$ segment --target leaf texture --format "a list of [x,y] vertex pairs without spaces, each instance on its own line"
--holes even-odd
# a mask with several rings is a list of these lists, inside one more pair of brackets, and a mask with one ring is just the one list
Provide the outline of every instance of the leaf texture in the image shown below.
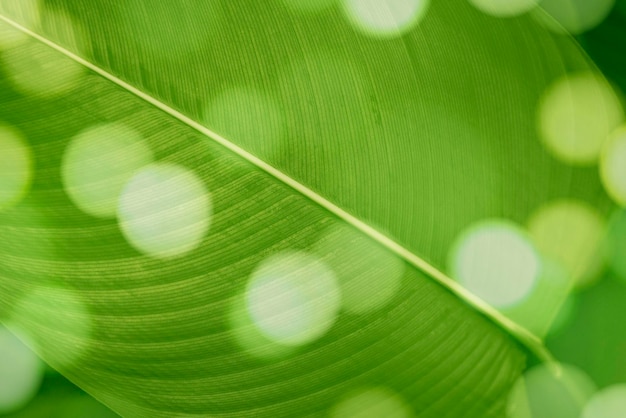
[[[33,152],[36,169],[30,192],[19,204],[0,212],[0,312],[7,323],[27,331],[43,358],[74,382],[123,416],[325,416],[344,395],[360,388],[381,385],[396,391],[419,417],[504,417],[508,392],[526,364],[528,351],[514,338],[431,276],[330,210],[246,159],[235,147],[229,149],[132,93],[133,88],[208,126],[289,179],[306,186],[357,219],[393,237],[399,247],[443,270],[452,239],[470,222],[487,217],[507,217],[521,222],[539,202],[565,194],[593,194],[596,180],[580,171],[564,168],[544,154],[534,130],[536,103],[547,84],[565,71],[589,69],[589,64],[570,39],[551,36],[524,17],[507,26],[472,12],[459,1],[434,3],[423,23],[403,37],[387,40],[369,38],[350,27],[335,6],[311,17],[298,15],[272,3],[136,1],[120,2],[47,2],[34,30],[130,84],[131,91],[69,61],[34,39],[2,52],[4,64],[18,68],[30,58],[49,55],[62,63],[30,91],[9,70],[2,79],[1,119],[22,131]],[[131,244],[120,219],[100,219],[80,210],[67,192],[60,168],[71,140],[91,126],[122,125],[140,134],[157,162],[191,170],[210,194],[210,227],[198,247],[175,257],[150,257]],[[341,277],[366,264],[373,254],[400,272],[399,289],[385,307],[358,314],[342,311],[324,336],[300,347],[278,344],[258,335],[244,305],[249,279],[270,256],[297,252],[317,255]],[[348,236],[341,249],[324,247],[330,230]],[[13,2],[1,3],[9,17],[27,25]],[[175,210],[200,204],[192,198],[182,198]],[[113,152],[118,161],[129,161],[129,150]],[[202,227],[183,222],[174,232]],[[323,311],[329,300],[315,304],[313,311]],[[346,247],[354,248],[338,259],[335,255]]]

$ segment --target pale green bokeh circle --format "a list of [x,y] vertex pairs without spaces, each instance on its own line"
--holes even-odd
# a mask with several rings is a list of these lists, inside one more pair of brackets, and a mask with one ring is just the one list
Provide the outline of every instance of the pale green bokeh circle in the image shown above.
[[205,111],[204,120],[208,127],[232,142],[261,158],[267,158],[275,156],[280,151],[280,143],[285,125],[284,117],[277,103],[273,98],[259,90],[241,87],[235,87],[224,90],[213,98],[209,103]]
[[469,2],[479,10],[487,14],[499,17],[509,17],[523,14],[535,8],[540,0],[469,0]]
[[36,29],[40,21],[40,14],[43,4],[42,4],[44,0],[0,0],[0,10],[7,15],[7,16],[30,29]]
[[25,33],[16,29],[12,26],[7,23],[0,21],[0,50],[8,49],[12,48],[17,47],[21,44],[25,43],[31,38]]
[[319,12],[326,9],[330,7],[334,4],[338,2],[338,0],[279,0],[289,9],[298,12],[306,13],[310,13]]
[[626,384],[621,384],[608,387],[597,393],[591,398],[585,407],[581,418],[623,418],[626,414]]
[[41,384],[44,373],[44,368],[43,364],[36,355],[13,334],[7,329],[0,325],[0,414],[8,413],[19,409],[27,404],[36,394]]
[[506,221],[495,220],[482,222],[469,228],[458,237],[450,253],[449,264],[452,277],[468,290],[491,305],[498,308],[506,308],[514,306],[520,303],[528,297],[537,283],[541,270],[541,261],[533,245],[522,229],[510,222]]
[[31,40],[5,50],[2,56],[3,67],[8,79],[16,90],[23,94],[49,98],[68,93],[79,85],[86,72],[84,67],[67,57],[45,45]]
[[170,258],[183,256],[196,249],[202,242],[209,229],[212,212],[212,203],[210,195],[202,181],[191,171],[178,165],[167,163],[157,163],[146,167],[136,173],[123,188],[119,202],[118,215],[121,229],[128,242],[139,251],[154,258]]
[[600,173],[603,185],[609,196],[620,206],[626,207],[626,126],[622,126],[612,134],[603,149],[600,160]]
[[507,405],[507,418],[535,418],[539,417],[554,418],[579,418],[584,406],[596,389],[594,382],[581,370],[571,365],[548,365],[542,364],[531,369],[520,378],[513,387],[509,395]]
[[538,127],[541,138],[548,151],[555,157],[568,164],[587,165],[596,163],[607,137],[624,121],[624,113],[620,100],[611,86],[601,75],[590,72],[567,75],[557,80],[546,89],[540,102],[538,113]]
[[234,342],[238,346],[249,356],[260,360],[273,361],[289,356],[297,350],[297,347],[280,344],[266,337],[258,328],[254,323],[247,310],[246,305],[245,294],[241,295],[237,295],[233,298],[231,307],[229,313],[230,334]]
[[21,133],[15,128],[5,125],[0,125],[0,210],[4,209],[17,203],[25,194],[30,186],[33,175],[33,165],[31,151]]
[[123,187],[136,172],[153,161],[152,151],[138,132],[122,124],[104,124],[85,129],[72,139],[65,152],[62,163],[61,171],[63,184],[66,192],[76,206],[86,213],[96,217],[107,218],[112,218],[116,216],[119,197]]
[[[39,28],[40,22],[40,0],[2,0],[0,3],[0,10],[20,24],[31,30],[35,30]],[[0,49],[7,49],[18,46],[25,43],[31,38],[25,33],[4,22],[0,22]]]
[[523,301],[509,308],[502,308],[502,313],[517,323],[521,325],[538,337],[542,337],[547,334],[572,288],[572,280],[570,275],[560,264],[544,258],[541,261],[541,270],[537,282],[532,291]]
[[261,263],[252,274],[246,289],[245,299],[246,307],[252,321],[261,333],[270,340],[288,346],[300,346],[314,341],[323,336],[336,321],[341,304],[340,288],[333,272],[327,265],[312,255],[302,252],[285,252],[270,257]]
[[415,417],[411,408],[402,397],[390,389],[383,387],[369,387],[353,391],[347,395],[331,408],[329,415],[330,418],[408,418]]
[[540,5],[555,21],[543,18],[538,14],[539,21],[552,30],[559,33],[566,31],[573,34],[579,34],[595,27],[604,21],[614,7],[615,0],[541,0]]
[[376,37],[392,37],[399,36],[407,32],[417,25],[426,15],[430,4],[430,0],[342,0],[343,10],[350,23],[357,29],[369,35]]
[[93,329],[93,321],[87,305],[76,291],[66,289],[58,287],[38,287],[24,295],[16,304],[10,316],[11,323],[17,324],[32,341],[36,351],[41,355],[44,360],[56,368],[73,367],[88,351]]
[[528,230],[534,242],[541,254],[559,263],[571,274],[575,285],[579,287],[589,285],[598,277],[605,262],[604,239],[607,229],[606,222],[598,212],[586,203],[572,200],[560,200],[546,204],[541,207],[531,215],[528,224]]
[[400,290],[405,266],[403,261],[384,247],[368,238],[350,226],[338,225],[330,228],[315,245],[314,250],[321,257],[333,268],[341,287],[342,303],[342,309],[348,313],[357,314],[362,314],[380,309],[389,303]]
[[[0,3],[0,10],[7,16],[29,29],[34,30],[38,29],[40,24],[40,0],[2,0]],[[21,45],[31,39],[29,35],[4,22],[0,22],[0,49],[7,49]]]

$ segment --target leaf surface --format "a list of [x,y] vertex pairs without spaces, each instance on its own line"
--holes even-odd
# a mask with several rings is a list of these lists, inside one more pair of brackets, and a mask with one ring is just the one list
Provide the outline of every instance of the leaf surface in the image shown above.
[[[313,16],[297,15],[272,2],[185,2],[134,0],[125,3],[48,1],[31,28],[60,47],[55,50],[34,39],[2,52],[4,66],[31,69],[33,56],[60,63],[33,81],[8,70],[2,80],[2,120],[22,131],[33,153],[36,170],[29,194],[18,204],[0,213],[1,312],[7,322],[28,332],[42,357],[74,382],[123,416],[323,416],[354,389],[381,385],[396,392],[419,417],[499,417],[504,415],[508,391],[525,366],[527,351],[503,327],[536,345],[534,337],[472,296],[460,299],[441,273],[452,240],[471,221],[502,216],[521,222],[539,202],[565,194],[592,194],[597,181],[586,173],[564,167],[544,154],[535,131],[536,102],[547,85],[563,72],[588,69],[589,64],[570,39],[551,36],[526,17],[505,24],[478,14],[460,1],[434,3],[425,21],[402,37],[384,40],[365,36],[350,26],[336,5]],[[203,228],[200,222],[186,223],[189,207],[207,206],[208,231],[194,250],[170,258],[128,240],[128,222],[142,222],[143,216],[101,219],[78,208],[61,174],[67,147],[86,128],[114,124],[125,126],[142,137],[158,164],[185,168],[199,179],[211,203],[203,203],[176,187],[136,200],[143,203],[173,197],[170,234]],[[354,268],[378,256],[382,278],[399,270],[399,288],[383,306],[356,314],[343,307],[322,336],[299,346],[278,344],[260,333],[245,304],[250,279],[272,255],[310,253],[332,268],[344,293],[351,291],[350,279],[384,280]],[[9,17],[28,27],[27,14],[13,2],[0,2]],[[159,211],[148,203],[144,222],[162,227]],[[61,56],[62,47],[84,58],[89,69]],[[116,160],[130,162],[131,147],[111,151]],[[314,304],[312,312],[324,311],[329,299]],[[327,245],[348,236],[340,249]],[[211,135],[200,123],[224,136]]]

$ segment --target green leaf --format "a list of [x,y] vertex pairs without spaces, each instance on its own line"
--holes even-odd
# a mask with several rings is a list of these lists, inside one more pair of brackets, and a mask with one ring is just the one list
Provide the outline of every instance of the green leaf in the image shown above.
[[[0,213],[0,312],[6,324],[29,335],[41,358],[122,416],[323,416],[331,411],[344,416],[363,403],[380,407],[378,415],[502,417],[509,391],[524,369],[530,351],[549,359],[539,339],[524,328],[538,321],[528,309],[516,309],[507,317],[441,273],[453,241],[468,225],[486,218],[507,218],[522,224],[539,204],[564,195],[597,196],[597,179],[585,171],[564,166],[546,153],[535,129],[537,105],[546,87],[564,72],[590,70],[590,64],[570,39],[551,35],[527,17],[505,23],[478,13],[463,1],[433,2],[426,14],[395,28],[380,20],[366,30],[339,4],[306,7],[312,16],[274,2],[177,2],[169,0],[2,2],[3,23],[16,21],[32,40],[15,33],[2,53],[2,122],[16,130],[32,154],[33,171],[27,196]],[[608,201],[596,198],[599,209],[608,208]]]

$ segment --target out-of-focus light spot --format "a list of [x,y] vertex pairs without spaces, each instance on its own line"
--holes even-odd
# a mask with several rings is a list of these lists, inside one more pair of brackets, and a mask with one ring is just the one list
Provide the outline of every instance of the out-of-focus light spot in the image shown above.
[[539,0],[469,0],[471,4],[475,6],[478,9],[487,14],[499,17],[507,17],[520,15],[525,13],[537,6]]
[[314,251],[322,257],[333,269],[339,281],[342,298],[342,308],[347,312],[355,314],[361,314],[384,307],[400,290],[405,267],[403,261],[383,247],[364,236],[352,227],[339,225],[331,228],[315,245]]
[[13,48],[18,46],[29,41],[29,36],[23,32],[16,29],[12,26],[2,21],[0,23],[0,50]]
[[585,286],[591,284],[598,276],[605,263],[604,245],[604,239],[606,231],[606,223],[597,211],[585,203],[569,200],[560,200],[541,207],[531,215],[528,225],[529,232],[536,246],[543,255],[559,263],[571,274],[576,286]]
[[355,390],[348,394],[335,405],[332,408],[329,414],[331,418],[377,418],[381,417],[390,418],[409,418],[414,416],[413,411],[399,395],[390,389],[382,387],[372,387]]
[[[0,3],[0,10],[7,16],[14,20],[21,25],[32,30],[38,30],[40,23],[40,0],[2,0]],[[0,49],[6,49],[18,46],[28,41],[31,38],[23,32],[4,22],[0,22]]]
[[270,361],[279,359],[287,356],[293,353],[297,347],[280,344],[266,337],[253,322],[246,308],[245,295],[237,295],[233,300],[229,316],[231,335],[235,343],[248,355],[257,359]]
[[43,359],[57,369],[72,366],[81,359],[88,349],[93,327],[91,316],[86,305],[76,292],[58,287],[45,287],[41,286],[24,295],[16,304],[9,318],[11,323],[14,323],[24,331],[32,341],[36,351],[41,355]]
[[546,19],[545,14],[542,12],[535,15],[538,20],[552,30],[559,33],[566,31],[573,34],[579,34],[595,27],[601,23],[610,13],[615,3],[615,0],[541,0],[540,4],[542,9],[554,19]]
[[43,364],[35,354],[27,347],[13,334],[5,328],[0,326],[0,414],[5,414],[18,410],[27,404],[35,395],[40,385],[43,378],[44,370]]
[[566,365],[539,365],[530,370],[516,382],[509,396],[507,406],[507,418],[534,418],[539,417],[562,418],[579,418],[582,410],[587,401],[596,390],[595,384],[584,372],[572,366]]
[[607,138],[624,120],[624,113],[619,99],[610,85],[601,75],[589,72],[568,75],[556,81],[545,91],[539,106],[538,120],[540,136],[547,149],[557,158],[567,163],[585,165],[595,163]]
[[626,384],[621,384],[608,387],[595,394],[589,401],[585,407],[581,418],[623,418],[626,414]]
[[609,223],[607,237],[607,248],[609,263],[611,268],[618,276],[621,280],[626,280],[626,210],[618,210],[611,218]]
[[206,110],[204,119],[208,127],[245,149],[260,157],[264,158],[275,156],[279,149],[284,126],[284,120],[283,115],[275,101],[269,96],[257,90],[238,87],[225,90],[211,100]]
[[602,151],[600,162],[600,171],[603,184],[607,192],[612,199],[621,206],[626,207],[626,127],[622,127],[612,134]]
[[493,306],[500,308],[512,307],[527,298],[537,283],[541,267],[540,259],[534,247],[522,229],[507,221],[486,221],[471,227],[460,235],[454,245],[450,254],[449,264],[452,276],[462,284],[465,288]]
[[121,9],[122,23],[127,34],[126,39],[130,39],[139,46],[164,57],[177,58],[182,54],[186,54],[203,48],[213,39],[219,37],[223,19],[223,12],[219,0],[205,0],[201,1],[189,0],[162,0],[158,1],[142,0],[125,0]]
[[[40,0],[2,0],[0,3],[0,11],[1,11],[21,25],[29,29],[34,30],[38,29],[40,24]],[[28,41],[31,38],[23,32],[4,22],[0,22],[0,50],[15,47]]]
[[301,252],[285,252],[268,258],[253,272],[246,290],[246,308],[254,324],[265,337],[280,344],[291,346],[297,346],[309,343],[323,336],[336,321],[341,302],[340,287],[332,270],[324,263],[312,255]]
[[0,0],[0,10],[12,19],[16,20],[20,24],[25,25],[29,28],[34,29],[39,22],[40,12],[42,5],[42,0]]
[[4,125],[0,125],[0,210],[4,209],[17,203],[25,194],[31,182],[33,167],[31,152],[22,135],[17,129]]
[[543,259],[542,261],[540,274],[536,284],[531,293],[521,302],[509,308],[502,308],[502,312],[508,317],[532,332],[538,337],[542,337],[546,335],[550,329],[561,307],[565,301],[572,287],[572,283],[571,276],[557,263],[550,260]]
[[2,58],[3,66],[8,78],[16,90],[23,94],[45,97],[52,97],[65,94],[78,86],[82,77],[85,73],[84,67],[49,47],[39,42],[30,41],[4,51]]
[[118,210],[120,226],[127,240],[139,251],[156,258],[169,258],[183,256],[197,248],[201,243],[209,229],[212,212],[212,202],[210,196],[203,183],[194,173],[180,166],[167,163],[157,163],[146,167],[135,174],[122,190]]
[[343,9],[350,22],[358,29],[369,35],[379,37],[390,37],[399,36],[407,32],[420,22],[425,16],[430,4],[430,0],[343,0]]
[[62,164],[62,178],[66,192],[72,200],[82,211],[96,217],[109,218],[115,217],[122,188],[137,171],[153,161],[153,153],[138,132],[122,124],[106,124],[88,128],[74,137],[66,150]]
[[339,0],[282,0],[283,4],[290,9],[297,12],[312,12],[318,12],[328,8],[337,2]]

